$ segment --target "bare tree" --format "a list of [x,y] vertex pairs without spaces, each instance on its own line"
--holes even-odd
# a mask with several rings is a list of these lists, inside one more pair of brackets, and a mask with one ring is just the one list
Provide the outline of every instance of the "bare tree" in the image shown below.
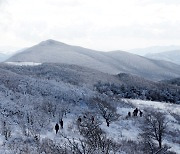
[[115,153],[118,151],[119,147],[119,145],[110,139],[108,139],[104,131],[99,127],[100,123],[97,121],[93,123],[89,120],[84,120],[80,123],[77,123],[78,129],[81,136],[81,138],[77,139],[71,139],[66,136],[62,134],[62,135],[68,142],[68,146],[73,153],[78,154],[88,154],[97,153],[102,154]]
[[4,135],[6,140],[8,140],[9,137],[11,137],[11,129],[9,123],[3,120],[2,122],[1,129],[1,134]]
[[157,141],[158,145],[158,152],[160,149],[160,151],[164,149],[164,147],[162,147],[162,142],[166,132],[167,127],[167,123],[166,118],[164,114],[160,112],[151,111],[148,115],[145,116],[145,118],[143,128],[143,133],[141,135],[144,139],[146,148],[148,148],[151,153],[156,153],[157,151],[155,147],[154,141]]
[[95,98],[94,101],[95,102],[97,107],[99,111],[99,112],[106,121],[108,128],[110,123],[111,122],[116,120],[120,117],[119,116],[116,111],[116,108],[111,105],[111,104],[106,101],[104,101],[98,98]]
[[61,148],[62,147],[57,145],[53,142],[54,141],[47,138],[43,139],[40,145],[39,152],[40,153],[52,154],[50,153],[54,154],[65,154],[66,152]]
[[45,101],[44,103],[43,101],[42,108],[47,114],[54,116],[52,117],[55,117],[55,113],[57,105],[55,102]]

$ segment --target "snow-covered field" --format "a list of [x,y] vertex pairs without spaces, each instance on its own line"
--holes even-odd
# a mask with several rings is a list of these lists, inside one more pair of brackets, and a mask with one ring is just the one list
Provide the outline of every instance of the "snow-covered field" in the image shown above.
[[[141,140],[140,136],[138,134],[142,132],[141,128],[141,125],[143,121],[143,117],[138,116],[136,117],[128,117],[126,113],[130,112],[132,113],[135,107],[138,107],[141,111],[145,112],[148,109],[154,109],[159,111],[165,113],[167,118],[169,122],[168,127],[171,131],[175,131],[176,130],[180,132],[180,121],[179,121],[173,117],[172,112],[180,117],[180,113],[179,106],[174,104],[170,104],[159,102],[146,101],[138,100],[132,100],[124,99],[124,102],[128,104],[132,104],[134,106],[130,107],[126,107],[128,106],[123,107],[121,106],[117,108],[117,113],[121,114],[120,115],[119,119],[117,121],[110,123],[110,127],[107,127],[105,122],[104,119],[97,115],[97,116],[101,122],[100,128],[101,127],[106,133],[108,138],[115,140],[117,142],[119,142],[123,140],[128,141],[132,141],[137,142]],[[58,134],[55,134],[55,132],[54,127],[57,121],[59,120],[55,119],[49,124],[48,130],[43,131],[40,135],[41,142],[45,139],[50,139],[57,145],[66,143],[68,141],[62,137],[62,133],[63,134],[71,139],[74,139],[78,141],[80,137],[79,133],[77,129],[76,122],[78,115],[76,111],[77,110],[75,110],[63,117],[64,124],[64,128],[59,130]],[[176,142],[178,143],[173,142],[172,138],[170,137],[165,139],[163,142],[164,143],[171,147],[169,150],[177,153],[178,154],[180,153],[179,138],[177,138]],[[7,147],[4,147],[4,143],[6,142],[5,138],[1,135],[0,136],[0,153],[11,153],[13,152],[7,150]],[[17,126],[16,130],[17,129],[16,133],[12,134],[13,138],[18,138],[22,135],[20,129],[19,131]],[[81,111],[78,111],[83,113],[84,112],[79,109]]]
[[[174,114],[180,117],[180,106],[176,104],[172,104],[163,102],[145,101],[141,100],[124,100],[129,103],[131,103],[135,106],[142,110],[152,109],[163,113],[165,114],[168,122],[168,129],[175,132],[178,131],[180,134],[180,123],[179,118],[177,119],[173,116]],[[180,148],[179,141],[180,143],[180,138],[178,135],[177,137],[177,143],[172,143],[174,142],[170,139],[172,138],[166,138],[164,142],[172,148],[169,149],[177,153],[180,153]]]
[[41,65],[41,63],[29,62],[6,62],[4,63],[12,65],[25,66],[34,66]]
[[153,108],[157,110],[166,112],[167,113],[172,113],[179,114],[180,116],[180,106],[176,104],[167,103],[163,102],[150,101],[136,100],[126,100],[128,99],[125,100],[126,102],[129,101],[134,105],[138,107],[143,109],[148,108]]
[[[128,117],[127,114],[129,112],[133,112],[135,106],[139,109],[144,112],[148,109],[153,109],[165,113],[168,120],[168,127],[171,131],[176,130],[180,131],[180,121],[179,121],[172,116],[172,112],[173,113],[179,116],[180,116],[180,110],[179,106],[175,104],[171,104],[160,102],[147,101],[137,100],[124,99],[124,102],[128,104],[133,104],[133,107],[118,107],[117,111],[120,115],[119,119],[116,121],[111,123],[109,128],[108,126],[107,128],[105,121],[101,117],[100,119],[101,123],[100,127],[107,133],[108,138],[110,138],[118,142],[118,141],[125,140],[140,141],[141,139],[139,135],[142,131],[141,128],[141,124],[143,121],[143,117],[138,116],[136,117]],[[72,139],[78,140],[80,138],[79,133],[76,126],[76,121],[78,116],[77,113],[73,113],[66,114],[68,115],[64,117],[64,128],[59,130],[58,134],[55,134],[54,125],[55,127],[56,121],[52,122],[50,126],[50,130],[40,135],[41,136],[41,140],[48,138],[52,140],[57,144],[61,144],[65,142],[65,140],[62,136],[61,134],[63,134],[67,136]],[[171,147],[169,150],[174,152],[178,154],[180,153],[180,147],[178,143],[180,139],[180,138],[176,138],[179,139],[177,143],[173,143],[172,138],[164,138],[166,139],[162,142],[164,143]],[[2,136],[1,138],[1,144],[2,142]]]

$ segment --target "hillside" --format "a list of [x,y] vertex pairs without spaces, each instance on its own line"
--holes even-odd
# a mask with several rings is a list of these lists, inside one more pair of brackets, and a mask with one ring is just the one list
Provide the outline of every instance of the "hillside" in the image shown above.
[[[20,75],[22,77],[28,78],[32,78],[36,80],[44,81],[44,80],[52,82],[61,83],[70,85],[74,86],[78,89],[85,87],[89,89],[90,91],[94,90],[99,93],[108,95],[110,98],[112,94],[117,97],[148,100],[161,101],[175,103],[180,104],[180,97],[179,93],[180,91],[180,87],[172,85],[168,85],[165,83],[161,83],[151,81],[134,75],[122,73],[117,75],[112,75],[105,73],[92,69],[75,65],[61,64],[49,63],[45,63],[40,65],[26,66],[21,66],[2,64],[1,63],[0,68],[6,71]],[[41,90],[44,91],[44,89]]]
[[144,55],[148,58],[159,60],[163,60],[171,62],[178,64],[180,64],[180,50],[176,50],[172,51],[163,52],[157,53]]
[[175,79],[165,80],[161,81],[161,83],[170,84],[180,86],[180,78],[173,78]]
[[[7,64],[0,64],[0,120],[1,124],[0,129],[0,153],[7,153],[11,154],[18,153],[27,153],[34,154],[39,153],[43,154],[76,153],[83,150],[80,143],[87,146],[83,147],[85,151],[91,150],[89,154],[104,153],[105,148],[110,153],[114,152],[119,153],[125,153],[129,154],[134,153],[142,154],[146,153],[144,147],[147,147],[141,134],[145,125],[145,117],[150,113],[161,112],[168,123],[162,144],[168,154],[178,153],[180,151],[179,146],[179,137],[178,139],[180,118],[179,111],[179,105],[170,103],[157,102],[127,99],[122,99],[115,94],[103,92],[101,95],[93,85],[100,82],[106,84],[124,85],[137,87],[141,83],[141,87],[147,91],[153,88],[157,89],[161,87],[165,89],[179,90],[178,87],[161,84],[128,74],[110,75],[96,70],[74,65],[63,64],[43,63],[45,64],[33,66],[19,66]],[[132,113],[136,107],[143,112],[143,116],[136,116],[127,117],[128,112]],[[62,127],[56,135],[54,125],[59,122],[62,117],[64,123],[63,130]],[[154,141],[153,149],[157,151],[157,142]],[[81,124],[76,120],[81,116]],[[106,118],[108,118],[110,124],[108,128]],[[110,116],[104,118],[103,112]],[[96,119],[92,122],[92,116]],[[85,135],[89,132],[90,136]],[[93,147],[90,143],[94,142]]]
[[119,79],[115,76],[105,73],[92,69],[85,67],[74,65],[65,64],[49,63],[43,63],[43,64],[32,67],[33,66],[19,66],[8,64],[2,64],[4,63],[0,64],[0,68],[7,71],[7,70],[14,73],[18,74],[22,76],[35,78],[39,79],[52,80],[58,82],[63,82],[74,85],[81,86],[85,85],[92,88],[94,84],[96,84],[98,81],[107,82],[118,84],[120,84],[121,83]]
[[106,52],[102,52],[88,49],[76,46],[73,46],[52,40],[47,40],[39,44],[27,49],[20,53],[16,54],[7,60],[7,62],[28,62],[45,63],[43,62],[52,63],[58,63],[73,64],[99,70],[99,71],[111,74],[125,73],[129,73],[144,77],[151,80],[159,80],[172,78],[179,77],[180,75],[179,65],[174,64],[169,62],[152,60],[136,55],[121,51]]

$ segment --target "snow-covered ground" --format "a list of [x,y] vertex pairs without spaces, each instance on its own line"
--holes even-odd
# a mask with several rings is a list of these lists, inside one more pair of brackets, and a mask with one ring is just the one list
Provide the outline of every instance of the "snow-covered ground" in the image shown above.
[[[180,106],[176,104],[172,104],[163,102],[147,101],[140,100],[124,99],[125,102],[133,104],[136,107],[143,111],[148,109],[155,110],[161,112],[165,114],[168,122],[168,129],[172,131],[176,131],[180,132],[180,123],[179,119],[175,119],[175,117],[173,117],[173,114],[177,114],[175,115],[180,116]],[[180,140],[180,138],[179,137],[177,143],[173,143],[173,142],[170,138],[166,138],[163,142],[172,148],[169,149],[177,153],[180,153],[180,145],[178,144]],[[125,113],[127,113],[128,109],[126,108],[119,108],[120,112],[124,114]],[[131,135],[131,137],[133,133],[133,135],[133,136],[138,134],[138,128],[136,128],[136,132],[134,134],[132,131]],[[136,127],[135,123],[134,122],[131,126],[134,131],[134,127]],[[132,109],[128,111],[132,111]]]
[[41,63],[29,62],[6,62],[4,63],[12,65],[25,66],[34,66],[41,65]]
[[132,104],[140,108],[144,109],[145,108],[149,108],[147,107],[152,108],[153,108],[157,110],[162,110],[162,111],[171,113],[180,114],[180,106],[178,104],[174,104],[162,102],[151,101],[135,100],[129,100],[125,99],[126,102],[130,101]]
[[[44,64],[33,67],[34,63],[23,63],[31,66],[19,66],[2,64],[0,68],[0,153],[17,153],[17,151],[26,150],[26,147],[30,152],[33,148],[36,153],[28,152],[33,154],[40,153],[37,148],[41,147],[44,148],[43,142],[50,142],[54,145],[61,146],[67,139],[63,138],[62,133],[71,139],[76,139],[77,143],[79,138],[82,138],[76,124],[78,116],[87,113],[91,113],[88,115],[94,115],[95,119],[99,122],[100,128],[106,132],[106,136],[116,142],[121,147],[120,150],[128,154],[132,151],[125,151],[134,145],[134,151],[137,151],[135,149],[142,140],[139,134],[142,132],[142,125],[144,121],[144,117],[136,116],[138,117],[127,117],[128,112],[132,112],[137,106],[145,115],[149,110],[154,110],[165,113],[166,118],[169,122],[168,127],[170,131],[167,134],[163,143],[168,145],[172,148],[170,150],[180,153],[179,145],[180,141],[178,137],[180,133],[180,112],[179,105],[167,103],[137,100],[127,99],[121,100],[109,89],[110,94],[108,93],[99,93],[93,85],[96,84],[100,81],[107,84],[109,82],[117,85],[124,81],[116,77],[93,70],[72,65],[58,64]],[[98,108],[98,104],[100,101],[95,99],[97,97],[109,104],[109,109],[113,108],[117,108],[116,113],[120,115],[117,121],[110,122],[110,127],[107,127],[106,122]],[[64,128],[59,131],[57,135],[55,133],[54,127],[61,115],[63,118],[64,124]],[[139,154],[143,154],[142,145],[140,144]],[[37,144],[35,136],[39,136],[40,142]],[[6,137],[6,132],[10,130],[10,135]],[[146,88],[152,82],[148,82],[145,85]],[[63,117],[64,111],[67,111],[67,115]],[[110,111],[115,113],[115,109]],[[141,79],[137,84],[141,83]],[[94,98],[97,102],[94,103]],[[104,108],[108,109],[108,106]],[[50,144],[44,144],[48,146]],[[130,80],[133,81],[134,78]]]
[[[143,121],[143,117],[138,116],[136,117],[128,117],[126,113],[130,112],[132,113],[135,107],[136,107],[141,110],[145,114],[146,109],[155,109],[166,114],[167,118],[169,122],[168,126],[171,131],[176,131],[174,130],[180,131],[180,122],[176,119],[174,118],[172,114],[176,114],[176,115],[180,116],[180,111],[179,106],[175,104],[171,104],[160,102],[147,101],[137,100],[124,99],[124,102],[128,104],[127,106],[119,106],[117,109],[117,113],[121,115],[120,116],[118,120],[114,122],[110,123],[110,127],[107,127],[105,121],[102,117],[98,117],[101,122],[100,128],[101,127],[106,133],[108,138],[110,138],[116,141],[116,142],[124,140],[128,140],[137,142],[141,140],[140,136],[138,134],[142,132],[141,128],[141,124]],[[58,119],[54,119],[50,124],[48,128],[50,129],[43,131],[40,135],[41,142],[44,139],[50,139],[54,141],[54,143],[59,144],[63,144],[66,140],[60,135],[63,134],[72,139],[78,140],[80,137],[79,133],[77,129],[76,122],[78,115],[76,111],[74,109],[74,112],[69,113],[63,118],[64,124],[64,128],[59,130],[58,134],[55,134],[54,126],[58,121]],[[173,138],[168,137],[170,138],[165,138],[165,139],[162,144],[166,144],[171,147],[169,150],[177,153],[178,154],[180,153],[180,147],[178,143],[180,139],[175,142],[173,142]],[[4,149],[3,143],[5,139],[1,134],[0,136],[0,150],[2,146],[2,148],[1,152],[8,152],[7,149],[2,150]],[[17,129],[16,133],[17,135],[21,135]]]
[[[134,107],[118,107],[117,111],[120,115],[119,119],[116,121],[111,123],[109,128],[106,126],[106,122],[102,118],[100,119],[102,123],[100,127],[107,133],[108,138],[110,138],[116,141],[125,140],[140,141],[141,139],[139,135],[142,131],[140,127],[141,127],[141,123],[143,122],[143,117],[138,116],[136,117],[128,117],[127,114],[129,112],[133,113]],[[171,131],[175,130],[179,130],[180,132],[180,123],[170,114],[174,113],[180,116],[180,110],[179,106],[175,104],[171,104],[160,102],[146,101],[138,100],[134,100],[124,99],[124,101],[128,104],[132,104],[139,109],[144,112],[144,110],[149,109],[155,109],[166,114],[166,116],[169,122],[168,126]],[[67,136],[71,138],[78,139],[79,135],[77,129],[75,125],[75,120],[78,118],[72,114],[70,114],[65,118],[64,119],[64,129],[60,130],[60,134],[62,133],[67,135]],[[58,132],[57,136],[54,130],[55,122],[51,124],[52,127],[52,131],[42,135],[41,137],[44,138],[48,137],[49,138],[56,141],[57,142],[61,142],[63,141]],[[171,138],[166,138],[162,143],[166,144],[171,147],[169,150],[178,153],[176,154],[180,153],[180,146],[172,141]]]

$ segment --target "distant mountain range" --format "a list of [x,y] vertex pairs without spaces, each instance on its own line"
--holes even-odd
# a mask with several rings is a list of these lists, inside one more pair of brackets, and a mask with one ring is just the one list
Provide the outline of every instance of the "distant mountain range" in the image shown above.
[[128,52],[136,54],[143,56],[147,55],[148,54],[152,54],[164,52],[171,51],[180,50],[180,46],[172,45],[170,46],[153,46],[145,48],[140,48],[128,50]]
[[25,62],[48,63],[60,63],[73,64],[99,70],[99,71],[111,74],[128,73],[136,75],[152,80],[158,80],[174,78],[180,76],[180,66],[170,62],[164,61],[159,61],[150,59],[140,56],[126,52],[122,51],[102,52],[84,48],[82,47],[69,45],[67,44],[52,40],[48,40],[40,43],[32,47],[26,49],[21,52],[16,54],[7,60],[7,62]]
[[173,51],[169,51],[158,53],[154,53],[153,55],[153,53],[145,55],[148,59],[149,58],[159,60],[163,60],[172,62],[178,64],[180,64],[180,50],[175,50]]

